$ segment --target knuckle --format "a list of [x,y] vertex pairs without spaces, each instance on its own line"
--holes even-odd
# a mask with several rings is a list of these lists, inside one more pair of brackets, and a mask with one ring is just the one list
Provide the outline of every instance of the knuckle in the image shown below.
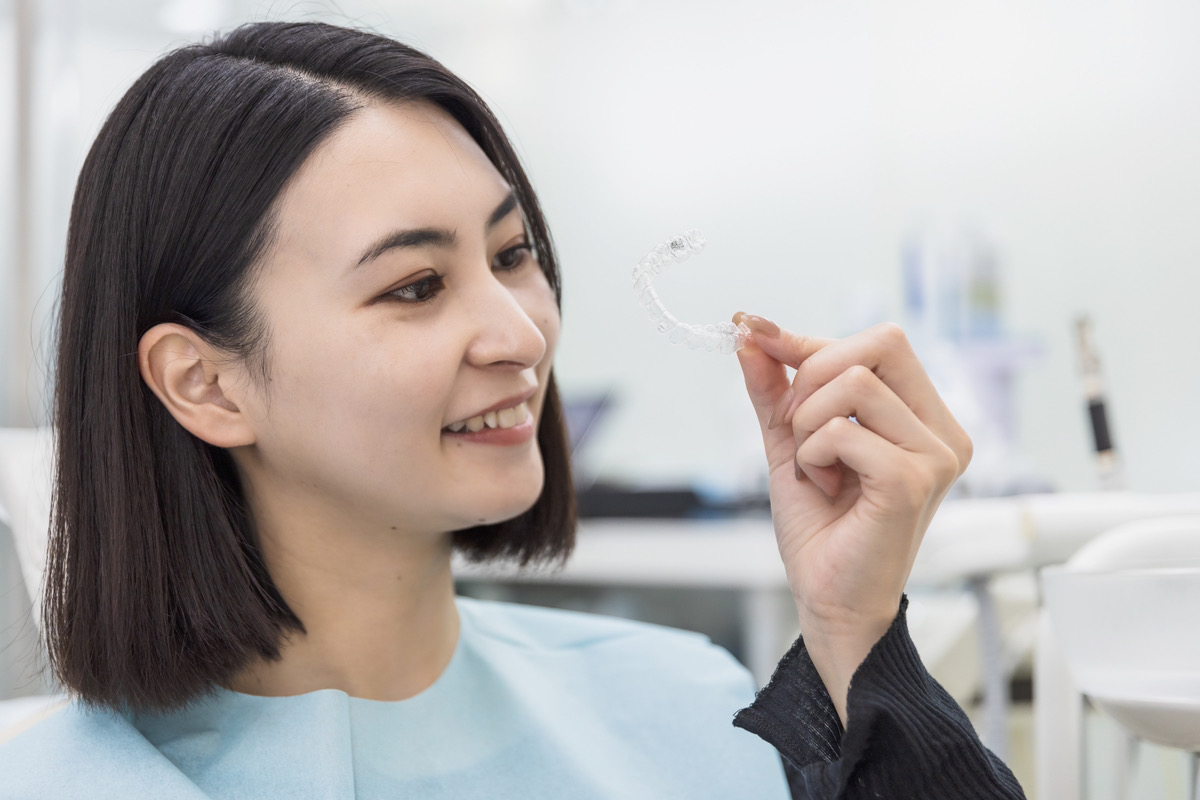
[[959,446],[954,449],[958,467],[958,471],[956,477],[961,475],[967,468],[973,458],[974,446],[972,439],[964,432],[961,433]]
[[947,447],[943,452],[907,465],[900,474],[899,479],[902,495],[910,506],[916,508],[923,507],[933,498],[939,496],[951,485],[958,475],[958,460]]
[[878,380],[873,371],[867,366],[860,364],[855,364],[846,369],[842,377],[853,390],[866,390],[873,386]]
[[965,469],[965,465],[962,465],[958,456],[953,449],[943,444],[942,451],[934,461],[933,473],[935,490],[940,490],[949,487],[962,473]]
[[903,348],[909,345],[908,338],[902,327],[896,323],[892,322],[884,322],[875,326],[874,331],[877,337],[882,341],[884,345],[890,349],[895,348]]
[[828,421],[824,427],[830,436],[837,438],[841,438],[849,434],[858,426],[847,417],[837,416]]

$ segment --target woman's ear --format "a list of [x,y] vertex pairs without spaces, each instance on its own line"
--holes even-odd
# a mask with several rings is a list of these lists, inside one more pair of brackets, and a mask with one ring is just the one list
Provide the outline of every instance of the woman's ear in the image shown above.
[[231,390],[238,385],[237,378],[244,375],[237,364],[217,358],[218,354],[193,331],[185,326],[172,323],[162,323],[151,328],[139,339],[138,360],[141,377],[181,426],[200,439],[212,445],[227,448],[251,444],[255,441],[254,432]]

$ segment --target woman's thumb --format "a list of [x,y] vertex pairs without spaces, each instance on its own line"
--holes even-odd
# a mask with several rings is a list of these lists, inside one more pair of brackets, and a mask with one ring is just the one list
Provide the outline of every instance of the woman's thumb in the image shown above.
[[773,411],[779,399],[790,386],[786,366],[796,367],[811,355],[826,345],[828,341],[799,335],[783,329],[769,320],[758,316],[739,312],[732,317],[735,324],[742,323],[752,330],[753,338],[738,353],[749,396],[765,433]]
[[773,323],[761,317],[738,312],[733,318],[734,324],[744,324],[752,330],[753,336],[737,354],[743,373],[748,394],[765,434],[767,425],[776,401],[790,386],[785,365],[768,354],[762,346],[763,341],[779,335],[780,329]]
[[832,340],[801,335],[782,328],[768,319],[739,311],[733,318],[744,323],[754,333],[754,340],[766,354],[792,368],[798,368],[802,362],[829,344]]

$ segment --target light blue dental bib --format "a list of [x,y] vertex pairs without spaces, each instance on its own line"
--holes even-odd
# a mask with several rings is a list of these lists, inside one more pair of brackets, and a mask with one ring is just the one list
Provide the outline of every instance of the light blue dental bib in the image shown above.
[[754,698],[748,674],[726,653],[700,636],[643,624],[576,613],[460,599],[461,636],[451,663],[433,686],[407,701],[383,702],[353,698],[335,689],[282,698],[256,697],[223,690],[181,713],[130,717],[68,705],[0,747],[0,798],[437,798],[505,800],[632,798],[789,798],[778,754],[755,736],[731,725],[732,714]]

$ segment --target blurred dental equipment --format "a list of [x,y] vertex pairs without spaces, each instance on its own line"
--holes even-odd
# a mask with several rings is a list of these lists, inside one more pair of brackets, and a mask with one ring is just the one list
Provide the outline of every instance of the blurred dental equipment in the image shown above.
[[667,311],[653,286],[653,280],[670,263],[683,261],[704,248],[706,240],[698,229],[690,229],[661,244],[642,259],[633,269],[633,290],[659,333],[666,335],[671,343],[678,344],[686,343],[693,350],[702,348],[709,352],[719,351],[724,354],[731,354],[741,349],[748,340],[751,331],[743,324],[736,325],[730,322],[700,325],[683,322]]
[[1107,419],[1106,399],[1099,358],[1092,331],[1092,323],[1089,315],[1082,315],[1076,319],[1077,345],[1091,429],[1094,443],[1097,469],[1101,488],[1108,490],[1124,489],[1124,481],[1120,463],[1118,459]]
[[912,343],[948,407],[970,435],[976,448],[971,465],[955,489],[960,496],[991,497],[1052,491],[1051,482],[1019,450],[1016,379],[1022,369],[1040,359],[1044,349],[1039,339],[1008,333],[1003,323],[1003,261],[998,247],[971,222],[958,213],[941,212],[911,232],[901,246],[901,265],[906,310]]

